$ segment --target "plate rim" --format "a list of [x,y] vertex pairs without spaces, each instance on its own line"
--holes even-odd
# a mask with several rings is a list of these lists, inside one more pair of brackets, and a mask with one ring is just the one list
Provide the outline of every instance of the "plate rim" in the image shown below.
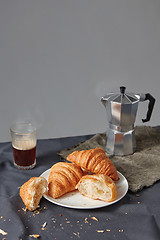
[[[114,204],[121,200],[123,198],[124,198],[128,191],[128,186],[129,188],[128,182],[124,175],[121,172],[117,171],[118,175],[120,175],[123,179],[125,181],[126,187],[124,192],[122,196],[121,196],[117,199],[111,202],[107,202],[99,200],[98,201],[102,202],[105,204],[94,206],[76,206],[67,204],[63,204],[63,203],[57,201],[57,199],[55,199],[45,194],[43,194],[43,197],[50,202],[54,204],[59,206],[64,207],[75,209],[87,210],[92,209],[96,209],[109,206]],[[44,175],[48,174],[51,168],[50,168],[46,170],[39,176],[44,177]],[[46,180],[49,180],[46,178],[45,176]],[[83,194],[82,196],[84,197]],[[93,198],[92,200],[94,200]],[[117,183],[118,185],[118,182]]]

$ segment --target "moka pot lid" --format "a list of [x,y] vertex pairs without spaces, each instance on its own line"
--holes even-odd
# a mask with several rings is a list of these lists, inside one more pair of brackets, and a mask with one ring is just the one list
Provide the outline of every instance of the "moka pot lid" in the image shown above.
[[127,87],[121,86],[120,88],[120,92],[113,93],[109,93],[109,94],[103,97],[103,101],[112,102],[122,104],[131,104],[131,105],[137,102],[139,102],[140,98],[139,100],[139,96],[137,93],[137,97],[135,93],[129,93],[125,92],[126,88]]

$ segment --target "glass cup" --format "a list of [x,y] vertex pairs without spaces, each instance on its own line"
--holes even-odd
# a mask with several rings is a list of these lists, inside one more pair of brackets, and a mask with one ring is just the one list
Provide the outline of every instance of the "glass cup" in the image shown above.
[[37,135],[37,131],[35,127],[30,123],[26,123],[25,122],[21,123],[17,123],[10,128],[10,130],[12,141],[13,156],[14,160],[14,164],[17,168],[26,170],[34,168],[36,164],[36,151]]

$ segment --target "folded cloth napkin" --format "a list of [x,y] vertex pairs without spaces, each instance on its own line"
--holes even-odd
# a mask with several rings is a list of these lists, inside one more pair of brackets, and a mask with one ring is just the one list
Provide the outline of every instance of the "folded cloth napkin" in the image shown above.
[[[129,184],[129,188],[132,192],[136,192],[144,187],[148,187],[160,179],[160,128],[155,128],[148,126],[135,126],[136,147],[136,151],[134,154],[126,156],[112,156],[106,153],[116,167],[118,171],[122,173],[127,179]],[[100,147],[105,150],[106,141],[107,137],[106,133],[96,134],[88,140],[84,142],[78,144],[69,149],[65,149],[57,153],[59,155],[65,159],[72,152],[78,150],[92,149],[93,148]]]

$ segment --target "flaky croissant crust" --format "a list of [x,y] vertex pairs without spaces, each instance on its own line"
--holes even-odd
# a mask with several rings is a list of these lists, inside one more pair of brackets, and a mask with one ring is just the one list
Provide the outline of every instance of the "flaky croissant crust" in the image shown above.
[[33,211],[38,207],[39,207],[39,203],[41,198],[44,193],[47,193],[47,188],[48,184],[46,179],[42,177],[33,177],[31,178],[21,186],[20,191],[19,193],[21,198],[28,210]]
[[75,151],[73,152],[67,156],[67,160],[78,165],[79,166],[91,172],[101,174],[107,175],[113,179],[115,181],[119,180],[119,179],[116,167],[115,167],[111,161],[107,156],[105,152],[102,148],[96,148],[94,149],[78,151]]
[[76,185],[79,181],[83,175],[83,173],[80,167],[72,163],[60,162],[59,162],[55,164],[51,168],[48,180],[48,193],[51,197],[55,198],[59,198],[60,197],[66,193],[70,192],[74,190]]

